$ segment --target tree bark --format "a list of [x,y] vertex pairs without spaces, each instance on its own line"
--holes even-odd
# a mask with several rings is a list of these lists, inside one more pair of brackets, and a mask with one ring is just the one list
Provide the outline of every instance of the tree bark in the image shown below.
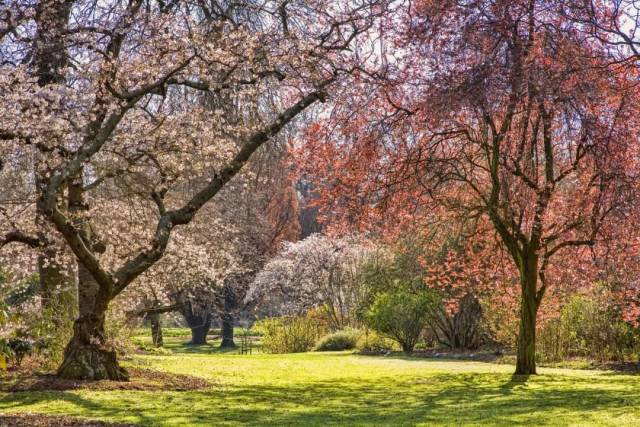
[[222,319],[222,341],[220,347],[225,348],[235,348],[236,346],[234,339],[234,335],[233,316],[229,315],[225,313]]
[[524,262],[520,272],[521,290],[520,324],[517,345],[516,375],[536,375],[536,326],[537,313],[539,304],[537,300],[537,258],[532,256]]
[[[118,364],[116,351],[107,345],[104,327],[106,311],[111,297],[109,290],[100,286],[91,273],[82,263],[78,263],[78,293],[79,317],[74,323],[74,335],[65,350],[64,359],[58,370],[58,377],[70,379],[95,380],[107,379],[114,380],[128,380],[128,373]],[[69,213],[80,230],[85,244],[94,251],[100,252],[104,250],[94,235],[86,218],[87,207],[83,197],[83,176],[82,171],[77,175],[68,184]]]
[[59,377],[67,379],[92,380],[100,380],[105,379],[123,381],[128,380],[128,374],[125,369],[119,366],[116,351],[107,345],[104,328],[106,310],[108,303],[108,297],[102,292],[90,273],[80,264],[79,269],[79,280],[80,286],[79,301],[80,315],[74,323],[74,333],[72,338],[65,350],[64,359],[57,373]]
[[211,324],[211,316],[208,309],[197,310],[193,310],[193,305],[189,302],[184,302],[182,313],[186,320],[191,330],[192,338],[188,345],[202,345],[207,344],[207,337]]
[[152,313],[148,315],[149,322],[150,320],[152,338],[154,346],[157,347],[163,347],[163,340],[162,329],[160,321],[160,315],[157,313]]
[[236,346],[234,339],[234,321],[233,310],[235,309],[236,301],[235,295],[231,287],[227,285],[223,288],[224,296],[223,312],[221,317],[222,323],[222,341],[220,347],[223,348],[235,348]]
[[197,326],[191,327],[192,336],[192,340],[188,343],[191,345],[203,345],[207,344],[207,336],[210,329],[210,318],[208,323]]

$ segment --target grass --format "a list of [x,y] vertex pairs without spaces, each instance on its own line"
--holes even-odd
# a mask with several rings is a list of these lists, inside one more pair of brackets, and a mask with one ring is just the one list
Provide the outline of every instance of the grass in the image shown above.
[[640,425],[640,377],[608,372],[545,368],[540,375],[525,380],[511,378],[512,366],[486,363],[358,355],[342,352],[271,355],[266,354],[240,355],[237,351],[222,352],[215,346],[185,347],[179,339],[168,337],[167,342],[168,354],[160,356],[137,356],[126,363],[176,373],[200,376],[216,384],[211,389],[187,392],[166,391],[160,392],[131,391],[97,392],[93,391],[18,393],[0,395],[0,413],[32,412],[70,415],[155,426],[272,425],[506,425],[615,425]]

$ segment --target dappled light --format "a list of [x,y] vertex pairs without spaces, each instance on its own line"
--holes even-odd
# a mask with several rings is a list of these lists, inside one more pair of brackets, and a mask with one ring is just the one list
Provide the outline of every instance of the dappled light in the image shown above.
[[0,425],[88,427],[263,425],[640,425],[640,33],[640,0],[1,0],[0,5]]

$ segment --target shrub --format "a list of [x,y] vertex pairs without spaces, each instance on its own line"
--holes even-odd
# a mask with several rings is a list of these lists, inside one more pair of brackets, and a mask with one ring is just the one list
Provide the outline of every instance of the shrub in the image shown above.
[[453,313],[448,313],[443,306],[437,311],[437,315],[432,318],[430,322],[435,340],[440,344],[452,349],[477,349],[480,345],[480,325],[483,312],[479,301],[472,293],[468,293],[460,299],[457,310]]
[[357,350],[363,353],[369,353],[373,352],[377,353],[391,351],[395,350],[397,346],[394,341],[381,335],[373,330],[368,330],[361,335],[356,345]]
[[262,335],[262,347],[265,352],[276,354],[305,352],[311,350],[315,342],[319,335],[320,330],[316,322],[311,318],[305,316],[303,317],[290,317],[268,318],[256,322],[253,329],[257,329]]
[[432,317],[438,302],[433,293],[425,289],[425,291],[412,292],[400,289],[390,293],[383,293],[376,296],[373,303],[364,315],[365,322],[372,328],[398,342],[404,351],[408,353],[412,351],[420,336],[428,320]]
[[357,343],[362,333],[361,331],[351,328],[345,328],[345,329],[334,332],[323,337],[318,341],[315,347],[314,351],[335,351],[348,350],[356,348]]
[[27,339],[19,338],[10,338],[7,344],[10,349],[12,353],[12,358],[17,366],[20,366],[24,357],[31,354],[33,350],[33,343]]
[[636,349],[637,337],[635,332],[631,326],[623,321],[619,312],[603,304],[602,299],[597,296],[575,296],[565,305],[559,316],[546,322],[538,331],[537,350],[539,358],[544,361],[557,361],[570,357],[583,357],[598,361],[617,360],[623,360],[626,354],[632,354]]
[[20,334],[20,338],[28,338],[35,343],[33,353],[37,353],[44,362],[46,367],[51,368],[57,367],[62,361],[66,345],[69,341],[73,333],[73,324],[69,319],[68,313],[64,313],[62,308],[54,307],[50,307],[37,312],[31,312],[31,316],[23,316],[23,330]]

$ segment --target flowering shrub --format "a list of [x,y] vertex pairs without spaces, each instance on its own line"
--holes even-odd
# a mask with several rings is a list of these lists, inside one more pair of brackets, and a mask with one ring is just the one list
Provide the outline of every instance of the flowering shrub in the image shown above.
[[281,314],[299,314],[316,308],[318,316],[323,316],[332,329],[340,329],[350,325],[353,320],[353,312],[362,302],[364,276],[364,269],[374,252],[374,248],[363,239],[356,236],[349,236],[337,238],[314,234],[301,241],[285,243],[281,252],[267,263],[264,268],[256,277],[246,297],[247,301],[270,301],[279,307]]

